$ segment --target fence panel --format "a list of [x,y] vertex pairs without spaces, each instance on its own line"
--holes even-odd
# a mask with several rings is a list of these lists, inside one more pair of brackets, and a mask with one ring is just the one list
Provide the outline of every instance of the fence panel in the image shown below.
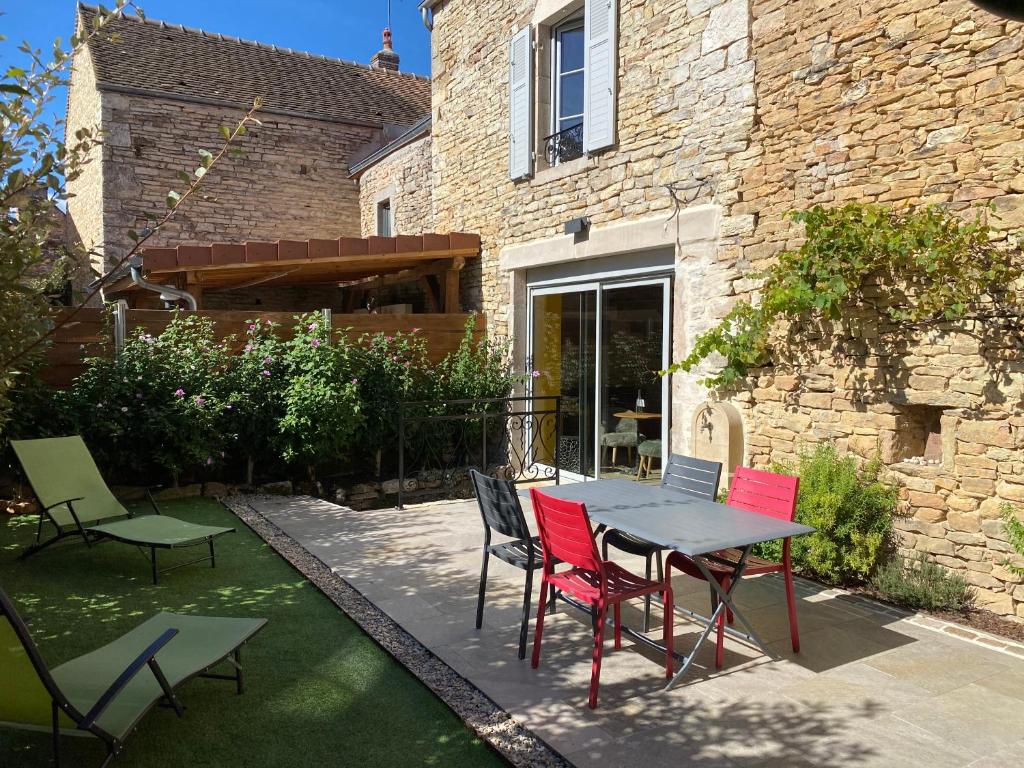
[[[428,359],[435,364],[457,349],[471,315],[465,314],[433,314],[411,315],[372,314],[332,314],[332,328],[343,332],[353,342],[363,334],[411,332],[417,328],[426,341]],[[86,308],[79,311],[68,325],[59,328],[46,352],[47,366],[41,374],[45,381],[57,387],[67,387],[82,370],[85,357],[101,354],[110,349],[113,336],[113,323],[107,310],[100,308]],[[211,318],[214,322],[216,336],[221,339],[231,335],[243,340],[247,323],[257,318],[278,323],[281,337],[290,339],[297,312],[208,311],[181,312]],[[142,329],[155,336],[163,331],[171,321],[171,312],[164,310],[130,309],[125,312],[127,334]],[[486,321],[482,313],[475,316],[474,337],[479,340],[485,335]],[[61,310],[57,319],[65,318],[72,310]],[[244,341],[239,341],[238,348],[244,346]]]

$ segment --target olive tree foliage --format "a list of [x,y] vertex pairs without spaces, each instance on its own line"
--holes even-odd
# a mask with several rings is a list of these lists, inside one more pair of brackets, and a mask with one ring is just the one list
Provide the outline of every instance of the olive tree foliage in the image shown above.
[[[51,113],[56,90],[70,85],[70,70],[75,53],[96,36],[107,35],[117,40],[110,23],[130,10],[142,18],[143,10],[131,0],[117,0],[113,10],[101,7],[91,26],[74,33],[66,46],[57,38],[48,54],[24,42],[18,49],[24,56],[23,66],[11,65],[0,76],[0,439],[4,433],[12,389],[23,379],[57,328],[68,322],[101,291],[102,283],[96,284],[74,309],[57,323],[48,295],[55,278],[87,260],[82,252],[63,264],[55,263],[46,243],[53,237],[59,209],[68,198],[66,183],[78,177],[93,157],[93,150],[103,141],[100,126],[78,128],[73,135],[65,135],[64,121]],[[199,149],[197,168],[180,171],[182,189],[168,191],[164,213],[138,212],[148,223],[143,229],[126,233],[135,243],[110,272],[125,264],[196,193],[212,167],[226,155],[242,151],[232,146],[250,123],[258,123],[254,115],[261,105],[258,99],[234,126],[219,126],[222,143],[217,150]]]

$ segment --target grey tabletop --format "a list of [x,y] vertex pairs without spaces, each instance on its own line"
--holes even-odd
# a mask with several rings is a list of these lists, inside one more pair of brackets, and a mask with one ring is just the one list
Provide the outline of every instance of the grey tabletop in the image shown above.
[[[752,544],[809,533],[815,530],[808,526],[732,508],[676,490],[626,480],[612,479],[553,486],[537,489],[546,494],[560,499],[584,502],[592,522],[621,530],[689,556],[701,555],[723,549],[744,547]],[[528,497],[528,490],[519,493]]]

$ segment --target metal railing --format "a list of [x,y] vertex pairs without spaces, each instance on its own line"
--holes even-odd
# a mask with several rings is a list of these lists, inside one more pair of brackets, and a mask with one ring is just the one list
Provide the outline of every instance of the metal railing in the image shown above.
[[583,146],[583,122],[579,124],[550,135],[544,139],[545,152],[549,165],[555,165],[582,157],[584,153]]
[[413,402],[400,403],[398,411],[398,509],[402,508],[407,481],[415,474],[420,477],[428,476],[442,488],[453,489],[460,484],[468,485],[468,470],[473,469],[517,483],[550,479],[560,483],[560,452],[562,412],[560,396],[539,397],[523,396],[519,397]]

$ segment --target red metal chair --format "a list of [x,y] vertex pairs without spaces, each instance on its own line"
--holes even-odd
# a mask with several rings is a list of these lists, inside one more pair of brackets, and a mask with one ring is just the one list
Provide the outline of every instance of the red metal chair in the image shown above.
[[[673,670],[673,600],[670,581],[654,582],[631,573],[613,562],[601,560],[585,504],[556,499],[531,488],[531,497],[538,524],[544,560],[541,594],[551,587],[590,605],[594,621],[594,643],[591,680],[588,703],[590,708],[596,708],[607,607],[612,605],[614,613],[614,648],[621,648],[621,623],[620,606],[623,601],[661,592],[664,602],[664,644],[666,648],[666,675],[671,679]],[[542,600],[537,615],[531,667],[539,666],[545,607]],[[554,567],[559,561],[571,565],[570,569],[555,573]]]
[[[726,504],[731,507],[790,521],[795,517],[799,483],[798,478],[745,467],[739,467],[730,486]],[[782,562],[778,563],[749,555],[741,575],[745,576],[780,572],[784,574],[792,646],[794,653],[800,650],[791,557],[791,539],[783,539]],[[743,554],[738,548],[716,552],[706,557],[705,562],[709,571],[719,583],[723,591],[729,592],[731,580]],[[670,581],[673,567],[695,578],[706,579],[691,559],[675,551],[666,560],[666,579]],[[727,610],[718,618],[717,633],[716,668],[723,666],[725,621],[732,622],[732,612]],[[712,612],[717,606],[718,596],[712,590]]]

